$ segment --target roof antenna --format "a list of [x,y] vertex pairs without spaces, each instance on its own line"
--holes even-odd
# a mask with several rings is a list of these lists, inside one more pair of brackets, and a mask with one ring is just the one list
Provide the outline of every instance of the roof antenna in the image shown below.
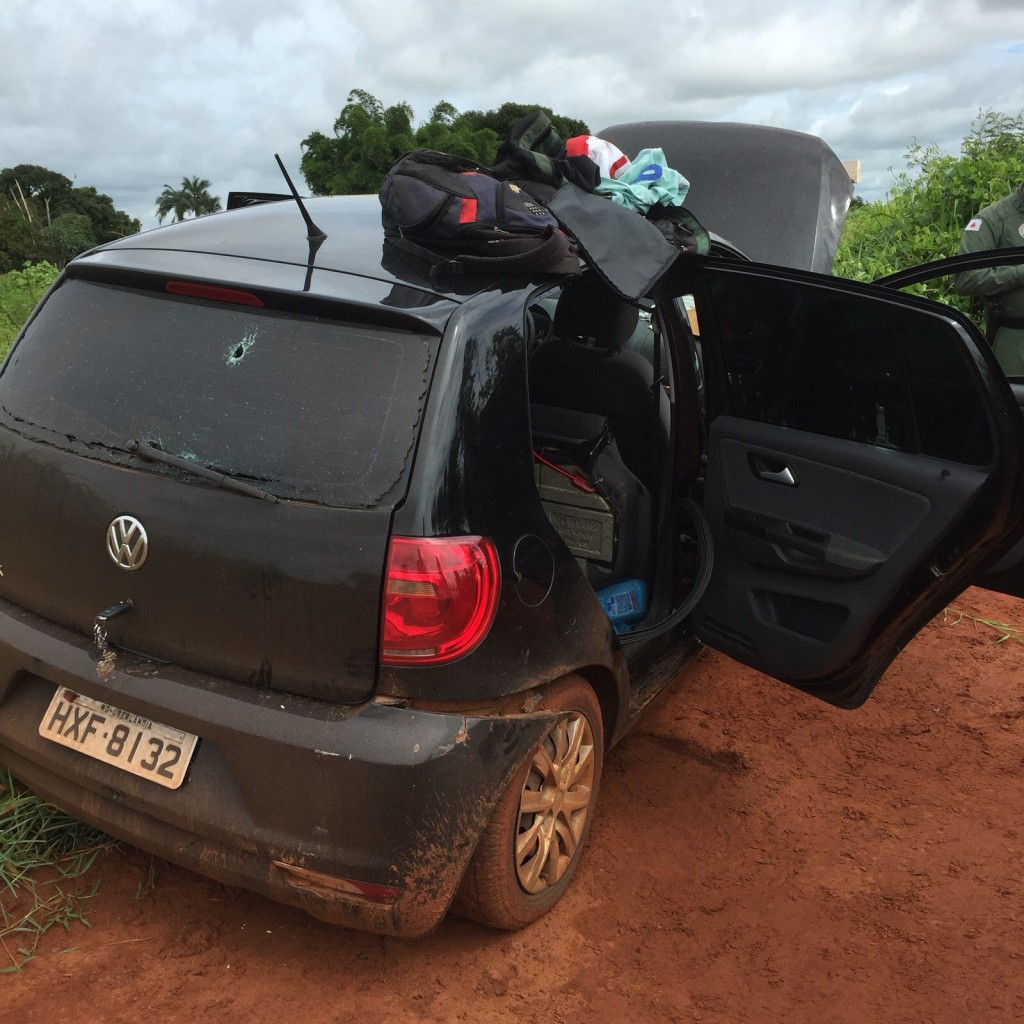
[[326,233],[313,222],[300,197],[279,155],[275,153],[275,158],[294,198],[299,208],[307,227],[307,238],[310,243],[311,257],[327,237]]
[[304,219],[307,227],[307,238],[309,249],[306,274],[303,290],[307,293],[310,289],[315,256],[322,243],[326,240],[327,234],[314,223],[295,187],[279,155],[275,153],[275,158]]

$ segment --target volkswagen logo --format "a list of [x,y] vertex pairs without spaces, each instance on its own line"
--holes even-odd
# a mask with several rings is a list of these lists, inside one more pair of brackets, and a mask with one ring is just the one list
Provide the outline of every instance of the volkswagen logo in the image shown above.
[[148,539],[145,529],[139,521],[130,515],[116,517],[109,525],[106,532],[106,543],[108,554],[117,566],[127,571],[138,570],[144,563],[148,555]]

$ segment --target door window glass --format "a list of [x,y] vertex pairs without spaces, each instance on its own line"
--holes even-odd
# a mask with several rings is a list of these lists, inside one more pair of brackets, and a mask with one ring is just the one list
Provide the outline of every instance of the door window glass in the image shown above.
[[700,309],[704,344],[712,329],[725,369],[728,412],[739,417],[911,453],[917,453],[973,465],[988,465],[993,455],[993,443],[979,378],[967,358],[958,329],[938,315],[875,296],[855,294],[809,283],[718,272],[707,276],[708,310]]

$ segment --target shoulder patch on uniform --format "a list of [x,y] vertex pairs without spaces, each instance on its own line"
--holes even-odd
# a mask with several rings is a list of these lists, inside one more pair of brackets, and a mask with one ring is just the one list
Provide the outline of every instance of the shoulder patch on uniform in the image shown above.
[[983,225],[982,218],[976,217],[971,219],[964,229],[966,231],[979,231]]

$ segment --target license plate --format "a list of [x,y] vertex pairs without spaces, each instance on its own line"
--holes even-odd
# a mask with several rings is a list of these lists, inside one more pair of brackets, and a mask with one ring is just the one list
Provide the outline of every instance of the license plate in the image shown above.
[[58,689],[38,726],[42,737],[79,751],[86,755],[171,789],[180,788],[197,742],[197,736],[141,717],[66,689]]

